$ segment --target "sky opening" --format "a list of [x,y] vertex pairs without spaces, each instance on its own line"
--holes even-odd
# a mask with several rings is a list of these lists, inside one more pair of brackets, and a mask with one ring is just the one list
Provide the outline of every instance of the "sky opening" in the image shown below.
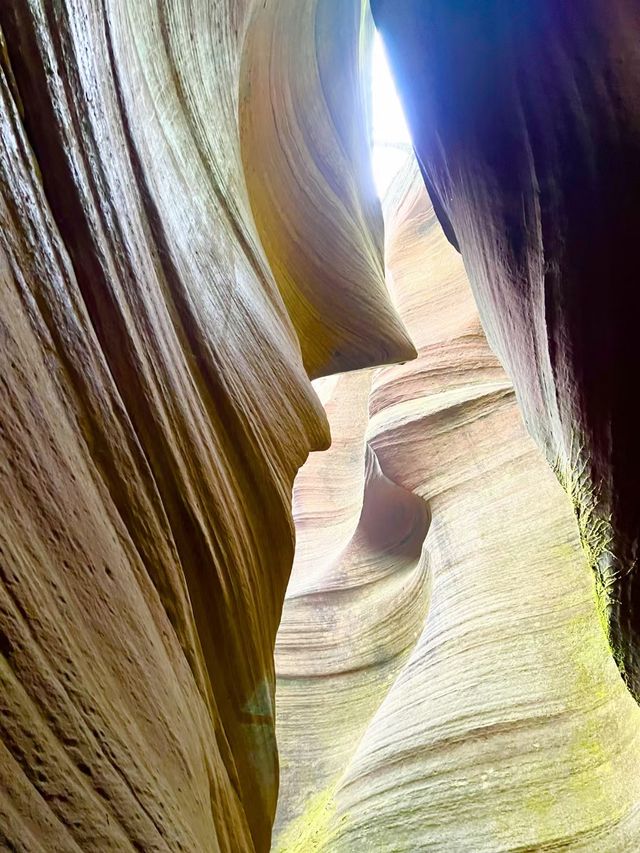
[[372,56],[372,116],[373,124],[372,157],[373,175],[379,197],[382,198],[391,182],[406,160],[407,149],[411,147],[411,138],[389,66],[384,46],[380,35],[375,32]]

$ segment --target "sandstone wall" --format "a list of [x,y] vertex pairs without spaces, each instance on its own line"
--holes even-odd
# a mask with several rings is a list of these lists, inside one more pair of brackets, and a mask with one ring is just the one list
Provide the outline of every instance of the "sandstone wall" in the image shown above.
[[[290,504],[293,477],[309,451],[329,444],[327,421],[304,369],[301,348],[316,373],[352,367],[352,341],[360,365],[413,352],[382,287],[381,215],[368,190],[368,160],[343,155],[342,140],[367,151],[360,90],[352,79],[368,43],[360,38],[362,3],[301,4],[271,67],[277,83],[263,82],[263,44],[292,3],[179,0],[160,2],[19,0],[0,5],[0,383],[0,777],[0,846],[15,850],[268,850],[276,802],[278,771],[273,712],[273,645],[294,552]],[[278,178],[268,199],[256,198],[255,179],[285,160],[309,191],[294,192]],[[335,230],[319,230],[315,198],[331,198]],[[341,30],[343,16],[351,24],[328,64],[327,33]],[[343,302],[335,298],[336,234],[340,239]],[[281,237],[279,210],[296,223],[295,243]],[[255,105],[270,102],[280,122],[276,131]],[[312,257],[317,307],[309,305],[307,271]],[[306,148],[298,147],[298,122],[305,121]],[[325,341],[328,328],[340,325],[340,340]]]
[[473,0],[371,0],[372,12],[387,44],[424,177],[439,218],[450,240],[460,248],[489,341],[512,377],[526,424],[573,500],[588,557],[605,592],[612,640],[620,665],[634,694],[640,692],[638,561],[640,508],[636,490],[640,475],[635,391],[640,364],[636,327],[640,309],[640,293],[633,283],[636,264],[636,236],[640,229],[640,109],[637,93],[640,88],[640,10],[635,0],[544,0],[511,4],[496,0],[478,3]]
[[[420,500],[427,523],[409,528],[404,543],[370,538],[366,573],[350,554],[370,528],[366,480],[363,511],[350,543],[337,559],[323,560],[323,548],[310,549],[303,533],[276,647],[278,735],[283,757],[278,851],[435,851],[465,853],[536,850],[632,853],[640,843],[640,712],[617,669],[607,637],[605,605],[581,546],[572,505],[523,425],[513,388],[486,340],[460,255],[445,239],[416,166],[407,165],[387,198],[387,260],[391,291],[419,353],[416,361],[375,371],[361,380],[369,390],[367,430],[354,436],[345,430],[343,412],[333,397],[325,406],[334,433],[349,436],[362,472],[362,443],[408,506],[412,495]],[[308,494],[316,494],[316,525],[326,524],[342,497],[330,487],[336,476],[315,464],[315,453],[301,472],[294,488],[306,510]],[[382,508],[375,530],[396,511],[392,504]],[[334,471],[348,470],[336,456]],[[350,472],[355,495],[357,470]],[[340,671],[351,660],[353,672]]]

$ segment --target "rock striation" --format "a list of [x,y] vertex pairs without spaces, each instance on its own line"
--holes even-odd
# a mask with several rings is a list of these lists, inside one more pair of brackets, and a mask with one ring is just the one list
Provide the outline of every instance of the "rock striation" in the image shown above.
[[[293,554],[290,502],[293,477],[310,450],[328,446],[328,426],[301,359],[316,373],[405,356],[413,351],[382,287],[381,218],[367,183],[359,90],[351,82],[361,56],[361,3],[299,4],[274,83],[263,81],[263,39],[277,36],[291,2],[231,2],[51,2],[21,0],[0,4],[0,589],[0,847],[13,850],[100,850],[267,851],[279,785],[273,707],[273,646]],[[278,192],[267,202],[256,193],[255,176],[286,161],[304,188],[296,192],[278,178]],[[279,114],[277,129],[256,107],[268,94]],[[351,21],[330,58],[326,34]],[[284,208],[298,229],[292,235],[275,213]],[[342,265],[342,299],[336,298],[335,261]],[[313,206],[314,196],[332,201],[329,215]],[[299,146],[297,122],[304,120],[305,148]],[[310,97],[315,108],[301,112],[299,99]]]
[[311,377],[413,358],[416,353],[388,297],[384,277],[382,216],[370,168],[367,86],[373,28],[367,2],[332,0],[280,0],[275,3],[255,3],[244,46],[239,103],[245,175],[254,218],[265,251],[300,340],[304,364]]
[[[283,762],[278,851],[422,850],[463,853],[530,850],[635,851],[640,843],[640,712],[616,667],[606,635],[604,605],[582,550],[571,503],[525,429],[511,383],[485,339],[460,255],[446,240],[415,165],[409,164],[387,198],[387,265],[397,307],[418,349],[418,360],[374,372],[370,382],[365,446],[395,488],[418,497],[430,520],[419,562],[410,572],[394,558],[398,548],[367,556],[379,576],[387,565],[386,585],[368,609],[369,617],[387,622],[382,638],[372,629],[362,633],[358,597],[340,598],[342,589],[355,586],[363,572],[357,564],[350,584],[348,559],[325,561],[324,577],[319,567],[323,555],[302,536],[276,647],[278,738],[287,764]],[[326,484],[313,455],[295,482],[304,500],[317,476],[316,520],[320,526],[341,500]],[[410,620],[403,602],[413,601],[413,636],[406,636],[402,654],[394,656],[396,636]],[[341,407],[330,400],[325,409],[335,435],[344,427]],[[357,674],[336,676],[340,654],[358,661]],[[430,578],[418,607],[415,580],[420,564]],[[353,453],[363,468],[360,432]],[[393,658],[393,669],[385,672],[380,661]],[[314,577],[307,591],[300,570]],[[395,603],[387,612],[384,589]],[[301,805],[301,791],[314,791]]]
[[423,626],[428,607],[431,575],[423,544],[430,520],[425,502],[386,478],[371,447],[365,441],[372,374],[369,369],[322,380],[321,397],[324,401],[332,433],[332,447],[326,452],[312,454],[295,481],[294,514],[297,535],[296,555],[276,642],[277,700],[277,731],[281,765],[281,786],[276,828],[276,849],[310,850],[332,814],[332,789],[352,755],[371,718],[393,682]]
[[640,848],[640,711],[615,664],[639,693],[637,563],[640,520],[633,384],[639,367],[633,334],[640,298],[628,281],[640,218],[639,12],[633,0],[506,4],[498,0],[372,0],[372,10],[388,42],[432,204],[414,165],[408,165],[387,200],[386,265],[382,215],[370,174],[366,69],[373,27],[364,0],[18,0],[0,3],[0,845],[11,851],[157,851],[267,853],[275,818],[277,850],[495,852],[557,849],[634,853]]

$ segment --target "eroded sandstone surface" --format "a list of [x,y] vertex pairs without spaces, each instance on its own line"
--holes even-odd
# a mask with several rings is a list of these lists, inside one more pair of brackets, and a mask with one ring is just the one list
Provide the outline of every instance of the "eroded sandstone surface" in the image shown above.
[[372,11],[386,38],[416,145],[422,177],[410,163],[388,198],[385,266],[382,217],[369,170],[367,70],[372,30],[365,0],[4,0],[0,13],[0,848],[15,851],[209,851],[267,853],[276,820],[276,850],[518,852],[539,849],[635,853],[640,847],[640,745],[637,646],[638,468],[635,422],[637,289],[631,285],[640,212],[639,11],[634,0],[504,3],[499,0],[372,0]]
[[[0,564],[0,846],[14,850],[268,850],[279,773],[273,727],[273,645],[294,550],[290,506],[293,477],[309,450],[328,446],[326,419],[303,367],[301,348],[315,372],[373,364],[413,352],[383,287],[381,213],[369,187],[368,163],[354,154],[367,148],[358,85],[350,85],[361,58],[360,2],[318,9],[318,3],[207,2],[51,2],[22,0],[0,5],[0,226]],[[295,192],[280,179],[268,200],[256,196],[254,179],[286,157],[310,192]],[[286,16],[291,54],[279,49],[275,83],[263,83],[261,43]],[[278,129],[252,105],[250,128],[243,107],[258,84],[260,100],[277,99]],[[330,32],[339,31],[344,16],[355,21],[329,62]],[[284,210],[300,231],[284,237],[279,211]],[[309,302],[307,266],[313,262],[317,307]],[[298,121],[305,121],[306,149],[298,148]],[[340,163],[333,174],[316,165],[323,159]],[[339,262],[341,299],[330,265]],[[283,78],[296,92],[296,100],[284,97]],[[341,140],[348,137],[353,151],[344,156]],[[330,341],[325,329],[341,329]]]
[[[321,460],[346,448],[312,455],[296,481],[295,491],[301,535],[276,647],[278,736],[283,759],[278,851],[472,851],[476,853],[523,850],[636,851],[640,842],[640,711],[617,670],[607,637],[605,606],[581,544],[572,504],[524,427],[511,383],[488,345],[460,256],[446,240],[415,165],[409,163],[387,197],[387,259],[390,288],[418,350],[417,361],[359,375],[362,392],[368,390],[368,423],[347,423],[341,389],[358,382],[358,374],[341,376],[325,407],[335,440],[352,442],[350,462],[324,467]],[[422,524],[394,523],[408,538],[370,537],[368,458],[409,504],[411,495],[420,500]],[[360,494],[365,473],[363,512],[347,545],[338,529],[348,498]],[[342,549],[337,558],[320,538],[309,541],[306,530],[331,528]],[[374,530],[384,531],[381,520],[396,511],[393,500],[381,508]],[[365,573],[357,560],[360,539],[369,541]],[[337,489],[334,471],[344,472]]]
[[371,9],[388,47],[425,181],[448,238],[460,248],[489,341],[510,373],[528,427],[572,498],[590,561],[605,592],[612,640],[618,661],[633,692],[640,693],[638,561],[640,518],[637,484],[640,479],[640,452],[637,439],[635,390],[640,367],[636,327],[640,309],[640,293],[633,283],[637,261],[636,236],[640,229],[640,51],[640,9],[636,0],[544,0],[511,4],[496,0],[477,3],[472,0],[372,0]]

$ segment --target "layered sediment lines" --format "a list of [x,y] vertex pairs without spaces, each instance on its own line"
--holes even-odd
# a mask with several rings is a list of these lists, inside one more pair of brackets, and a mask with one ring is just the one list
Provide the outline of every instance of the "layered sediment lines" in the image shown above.
[[[253,77],[263,34],[291,3],[235,2],[90,2],[57,4],[24,0],[0,6],[0,683],[0,846],[16,850],[179,850],[266,851],[269,847],[278,776],[273,703],[273,646],[293,554],[290,502],[293,477],[310,450],[328,445],[327,421],[303,367],[301,347],[316,372],[353,366],[347,347],[353,338],[359,364],[376,363],[382,340],[389,359],[407,350],[407,338],[381,287],[381,214],[364,191],[367,165],[342,156],[341,139],[350,138],[358,150],[366,148],[357,87],[342,84],[361,60],[360,2],[334,8],[337,29],[346,14],[355,20],[329,64],[317,36],[332,26],[310,1],[301,6],[287,33],[296,53],[279,52],[278,89]],[[290,195],[284,183],[268,203],[255,197],[249,175],[286,158],[303,184],[332,199],[332,215],[341,217],[344,304],[329,296],[315,312],[308,308],[307,257],[315,258],[314,293],[335,293],[334,275],[321,275],[337,258],[306,192]],[[250,88],[256,98],[273,99],[281,124],[276,135],[255,111],[250,129],[239,119]],[[301,242],[285,244],[275,210],[286,209]],[[339,339],[314,349],[332,326],[341,328]],[[297,125],[304,115],[306,149],[299,149]],[[322,164],[342,157],[339,174],[329,173]],[[298,99],[284,99],[286,80]],[[308,96],[318,109],[300,112]]]
[[372,371],[360,371],[323,381],[322,393],[332,433],[332,447],[325,453],[313,453],[297,477],[294,492],[294,517],[297,533],[296,556],[276,642],[277,704],[277,730],[281,767],[281,785],[275,833],[276,849],[312,850],[319,839],[333,809],[332,792],[372,716],[389,689],[421,630],[427,612],[430,588],[430,572],[423,545],[429,523],[427,506],[415,495],[386,478],[372,450],[365,442]]
[[[339,726],[320,754],[336,755],[330,787],[307,804],[306,825],[315,824],[314,843],[322,850],[468,851],[472,853],[525,850],[634,851],[640,842],[640,712],[618,672],[606,636],[604,607],[582,550],[570,501],[524,428],[511,384],[486,342],[460,257],[445,239],[415,166],[406,168],[387,199],[387,263],[395,301],[420,353],[417,361],[373,373],[366,441],[388,479],[426,504],[431,518],[424,549],[432,577],[430,603],[415,646],[399,664],[370,720],[357,719],[364,709],[355,683],[349,695],[340,694],[317,649],[343,635],[345,649],[352,634],[347,617],[309,612],[294,644],[291,623],[283,621],[288,645],[297,647],[299,673],[313,666],[318,675],[309,683],[278,679],[277,701],[280,741],[302,736],[291,728],[290,710],[323,695],[323,709],[334,703],[353,708],[362,736],[341,755],[349,760],[337,771]],[[294,773],[297,790],[318,778],[316,759],[301,768],[299,759],[293,771],[283,767],[283,797],[287,791],[287,773]],[[296,850],[302,820],[284,838],[283,850]],[[405,617],[400,607],[388,620],[386,635],[391,638]],[[360,684],[376,670],[361,649]],[[321,709],[306,712],[319,720]]]
[[[448,239],[460,247],[491,345],[513,378],[525,421],[574,500],[574,508],[524,429],[512,386],[484,337],[460,257],[447,241],[415,172],[407,171],[389,198],[387,255],[395,308],[385,291],[381,214],[369,174],[366,93],[361,83],[372,31],[362,0],[68,0],[18,0],[0,5],[0,846],[11,850],[268,851],[278,792],[273,651],[294,552],[292,481],[309,453],[334,443],[329,455],[315,455],[297,482],[294,501],[298,548],[277,644],[279,738],[283,759],[276,842],[283,850],[501,852],[552,849],[634,853],[640,846],[640,712],[615,667],[614,654],[637,689],[636,601],[640,458],[634,427],[638,291],[628,284],[639,223],[638,12],[632,0],[521,3],[378,0],[372,5],[389,42],[426,182]],[[405,322],[420,354],[417,361],[376,372],[340,372],[406,360],[415,354]],[[580,548],[579,532],[597,571],[597,584]],[[308,378],[336,373],[318,386],[324,410]]]
[[413,358],[416,353],[387,295],[382,254],[382,218],[370,168],[367,95],[368,63],[373,28],[366,1],[280,0],[276,3],[255,3],[245,45],[241,84],[240,115],[246,180],[256,225],[276,280],[300,338],[303,361],[311,377]]
[[634,693],[640,693],[640,598],[637,565],[640,536],[640,449],[637,438],[635,389],[640,368],[636,326],[640,310],[640,292],[630,284],[637,262],[635,236],[640,230],[640,105],[636,94],[640,88],[640,11],[635,0],[588,0],[564,4],[551,0],[518,4],[407,0],[372,0],[371,8],[386,43],[426,183],[446,235],[461,250],[489,340],[512,377],[527,425],[574,502],[587,555],[607,596],[607,609],[617,658]]

